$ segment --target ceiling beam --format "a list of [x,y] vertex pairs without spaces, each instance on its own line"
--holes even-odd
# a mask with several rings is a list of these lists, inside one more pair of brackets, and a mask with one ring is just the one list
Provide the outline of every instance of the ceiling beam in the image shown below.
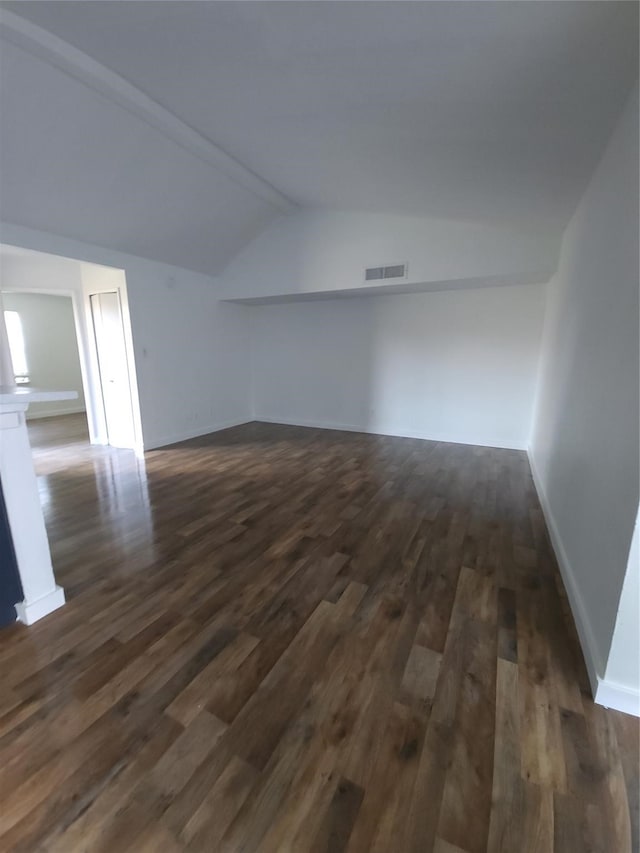
[[281,212],[289,212],[296,208],[295,204],[277,189],[226,152],[120,76],[75,47],[44,29],[7,10],[2,10],[0,14],[0,35],[6,40],[55,67],[122,107],[225,176]]

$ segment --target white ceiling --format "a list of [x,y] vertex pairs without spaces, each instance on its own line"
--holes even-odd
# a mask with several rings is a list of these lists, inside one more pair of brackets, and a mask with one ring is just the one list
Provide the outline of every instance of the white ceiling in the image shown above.
[[1,45],[0,210],[2,220],[211,274],[219,271],[234,254],[275,216],[278,210],[133,114],[66,74],[10,44]]
[[[97,2],[21,2],[2,5],[68,42],[119,75],[296,204],[562,228],[576,204],[637,75],[638,5],[628,2]],[[159,133],[155,128],[66,75],[12,45],[1,57],[6,69],[3,139],[5,218],[62,233],[212,273],[218,269],[280,210],[272,202]]]

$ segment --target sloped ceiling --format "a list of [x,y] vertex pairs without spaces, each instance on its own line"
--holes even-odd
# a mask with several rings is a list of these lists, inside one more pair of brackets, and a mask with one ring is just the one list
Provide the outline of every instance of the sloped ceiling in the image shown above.
[[637,3],[359,2],[98,2],[3,3],[9,13],[2,53],[2,217],[10,221],[210,273],[219,272],[238,249],[292,204],[562,229],[583,190],[637,74]]

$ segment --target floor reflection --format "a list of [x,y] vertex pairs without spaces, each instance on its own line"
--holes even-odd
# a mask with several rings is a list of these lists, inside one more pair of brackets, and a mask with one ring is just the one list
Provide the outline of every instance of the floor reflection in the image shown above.
[[[112,448],[110,453],[93,459],[92,464],[96,486],[96,491],[100,515],[110,527],[114,542],[119,544],[124,557],[131,558],[135,552],[137,561],[150,562],[155,559],[154,534],[146,468],[144,460],[137,457],[133,451],[118,451]],[[146,545],[147,550],[143,553],[141,549]]]
[[80,548],[89,546],[96,558],[96,572],[101,578],[111,574],[118,576],[127,575],[150,566],[157,558],[152,511],[145,460],[137,457],[134,451],[90,444],[84,415],[74,414],[29,422],[29,432],[42,507],[49,534],[54,569],[59,583],[74,588],[74,578],[82,567],[74,561],[74,555]]

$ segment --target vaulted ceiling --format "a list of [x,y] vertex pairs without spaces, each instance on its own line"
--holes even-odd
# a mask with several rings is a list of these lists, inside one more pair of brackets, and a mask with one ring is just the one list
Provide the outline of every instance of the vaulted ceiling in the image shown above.
[[210,273],[219,272],[233,255],[274,217],[299,205],[441,217],[561,230],[575,206],[637,75],[638,5],[627,2],[97,2],[3,3],[1,213],[5,220]]

